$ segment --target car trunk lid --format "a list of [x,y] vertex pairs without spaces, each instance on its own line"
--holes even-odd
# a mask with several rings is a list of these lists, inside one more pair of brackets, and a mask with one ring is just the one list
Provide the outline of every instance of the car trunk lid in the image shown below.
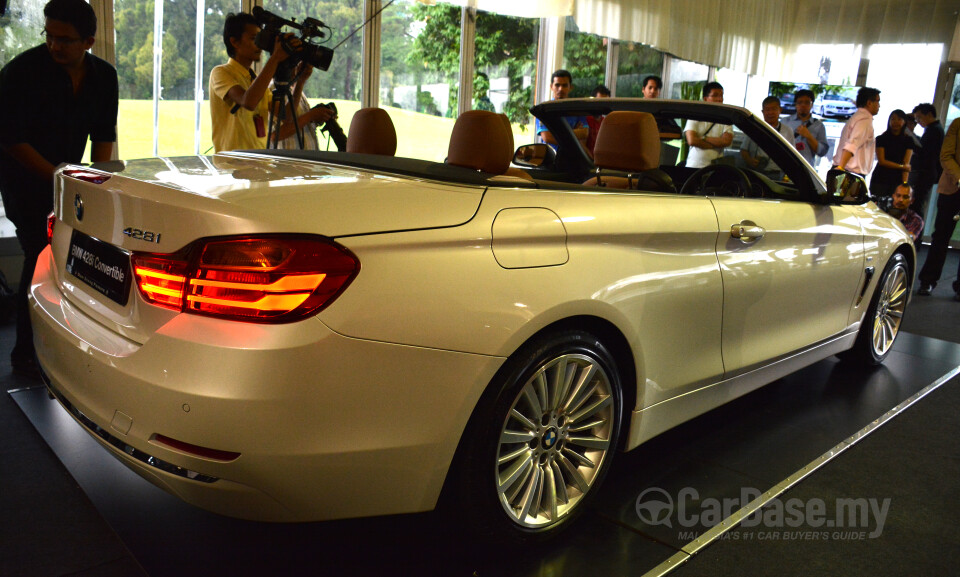
[[132,252],[173,253],[200,238],[243,235],[288,233],[336,237],[459,225],[473,218],[485,189],[475,186],[452,185],[306,161],[262,158],[241,158],[219,155],[211,157],[162,158],[102,164],[89,168],[68,165],[56,176],[55,211],[58,216],[52,246],[59,287],[68,300],[96,321],[136,342],[143,342],[177,312],[145,304],[137,293],[128,259]]

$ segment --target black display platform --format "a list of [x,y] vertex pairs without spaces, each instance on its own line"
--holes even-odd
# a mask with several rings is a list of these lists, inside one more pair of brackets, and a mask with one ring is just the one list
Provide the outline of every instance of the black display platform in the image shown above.
[[[960,388],[960,378],[947,379],[960,365],[960,344],[902,333],[886,363],[871,371],[854,370],[831,357],[655,438],[634,451],[618,456],[604,486],[599,504],[570,531],[549,544],[521,549],[494,549],[450,536],[433,513],[308,524],[269,524],[241,521],[214,515],[185,504],[144,481],[107,454],[39,386],[11,391],[11,396],[143,568],[150,576],[311,574],[326,575],[642,575],[666,561],[708,527],[644,522],[636,508],[638,496],[654,487],[673,497],[684,489],[695,489],[700,499],[737,499],[745,489],[765,492],[932,383],[945,382],[944,391]],[[915,543],[898,543],[882,535],[865,544],[866,548],[915,547]],[[697,565],[703,555],[694,556],[678,573],[712,573],[718,568]],[[768,560],[769,574],[780,574],[776,559]],[[912,407],[890,422],[910,418]],[[801,489],[822,473],[816,472],[796,489]],[[826,500],[834,498],[824,489],[817,497]],[[938,433],[955,435],[959,426]]]

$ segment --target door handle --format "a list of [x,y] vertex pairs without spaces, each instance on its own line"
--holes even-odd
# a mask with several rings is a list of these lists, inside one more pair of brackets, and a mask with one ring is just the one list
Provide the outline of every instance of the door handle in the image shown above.
[[765,229],[748,220],[745,220],[740,223],[732,225],[730,231],[731,236],[745,242],[750,242],[755,241],[763,237],[765,233]]

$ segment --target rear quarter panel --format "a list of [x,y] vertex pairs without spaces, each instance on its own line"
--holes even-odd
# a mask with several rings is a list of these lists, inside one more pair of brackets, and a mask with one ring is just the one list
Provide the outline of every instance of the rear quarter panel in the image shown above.
[[[637,399],[640,404],[657,402],[718,378],[723,372],[720,351],[722,284],[714,247],[718,230],[715,214],[708,200],[702,198],[639,194],[556,192],[489,189],[474,220],[460,227],[336,239],[359,256],[362,270],[349,289],[319,317],[336,332],[353,337],[506,357],[545,326],[574,316],[587,315],[606,319],[620,330],[633,348],[639,388],[647,397]],[[493,224],[499,213],[512,208],[543,208],[563,225],[568,260],[562,265],[504,269],[494,255]],[[496,239],[496,245],[526,243],[532,247],[530,254],[556,253],[556,246],[538,252],[536,243],[558,243],[554,235],[549,238]]]

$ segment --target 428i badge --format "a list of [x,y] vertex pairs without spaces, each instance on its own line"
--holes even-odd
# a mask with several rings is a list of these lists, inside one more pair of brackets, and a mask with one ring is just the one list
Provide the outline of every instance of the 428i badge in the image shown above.
[[150,231],[145,231],[137,228],[127,227],[121,232],[125,235],[133,239],[154,243],[160,243],[161,233]]

